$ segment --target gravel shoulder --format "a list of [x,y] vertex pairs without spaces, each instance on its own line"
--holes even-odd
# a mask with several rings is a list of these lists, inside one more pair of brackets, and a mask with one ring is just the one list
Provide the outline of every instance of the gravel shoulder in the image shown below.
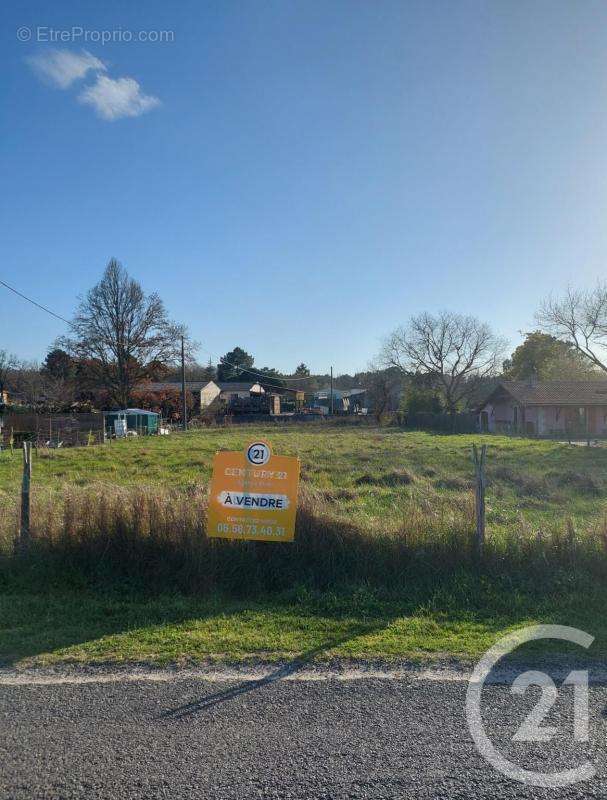
[[[473,674],[474,661],[446,658],[426,661],[335,659],[324,662],[295,661],[269,662],[260,661],[219,663],[215,661],[186,666],[176,665],[161,667],[145,662],[132,663],[60,664],[42,667],[0,667],[0,686],[130,683],[165,683],[187,681],[217,683],[239,681],[255,683],[296,682],[358,681],[362,680],[407,681],[468,682]],[[557,682],[562,681],[571,670],[587,669],[590,685],[607,685],[607,662],[592,660],[572,660],[570,656],[554,654],[548,657],[534,658],[532,667],[546,672]],[[530,661],[510,660],[494,668],[487,679],[488,684],[510,684],[517,675],[530,668]]]

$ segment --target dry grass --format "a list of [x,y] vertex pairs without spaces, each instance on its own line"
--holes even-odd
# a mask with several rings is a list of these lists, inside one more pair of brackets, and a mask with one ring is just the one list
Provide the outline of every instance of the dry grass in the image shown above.
[[[65,487],[62,492],[37,492],[32,509],[32,553],[70,569],[82,570],[87,576],[112,575],[168,585],[174,583],[200,592],[243,587],[259,591],[281,590],[298,582],[320,587],[359,581],[388,585],[398,582],[422,552],[435,557],[442,551],[466,560],[469,549],[472,513],[469,497],[456,506],[444,503],[432,507],[423,502],[411,504],[403,516],[385,528],[349,523],[335,517],[324,493],[304,486],[299,501],[296,542],[280,546],[259,542],[228,542],[208,539],[205,532],[207,496],[205,485],[192,486],[183,491],[153,487],[134,489],[101,486]],[[12,544],[17,533],[18,511],[15,505],[3,518],[2,539],[5,563],[11,560]]]
[[[395,589],[423,575],[432,580],[478,566],[474,560],[474,502],[472,492],[412,496],[400,512],[385,519],[369,518],[348,522],[334,513],[338,498],[304,483],[301,491],[295,543],[284,544],[214,540],[206,537],[207,486],[192,484],[182,490],[155,487],[121,488],[100,484],[83,487],[67,486],[60,491],[37,491],[32,506],[32,542],[29,555],[16,557],[11,553],[18,528],[18,510],[15,503],[3,516],[0,526],[3,574],[33,569],[61,583],[70,575],[98,586],[125,582],[159,591],[176,590],[205,594],[219,590],[248,595],[281,591],[300,585],[322,590],[359,584]],[[579,533],[571,519],[537,531],[521,516],[518,526],[488,537],[482,569],[495,575],[540,574],[544,582],[550,572],[579,569],[604,572],[606,567],[607,524],[603,521]]]
[[[417,580],[441,581],[473,566],[472,545],[474,526],[470,445],[480,437],[442,436],[367,428],[359,430],[307,426],[290,429],[213,430],[76,451],[39,452],[35,456],[32,517],[34,542],[31,558],[16,562],[11,555],[17,524],[19,457],[0,453],[0,548],[4,554],[0,567],[0,581],[27,569],[43,580],[46,573],[56,574],[55,585],[61,587],[68,578],[106,586],[124,580],[146,587],[204,593],[217,589],[251,594],[302,585],[322,589],[364,584],[398,588]],[[486,437],[489,445],[485,574],[545,587],[557,574],[568,580],[577,571],[601,577],[607,570],[605,534],[607,448],[578,448],[554,443]],[[252,436],[270,437],[277,451],[301,457],[302,477],[296,541],[290,544],[208,541],[205,534],[206,490],[213,454],[218,449],[241,449]]]

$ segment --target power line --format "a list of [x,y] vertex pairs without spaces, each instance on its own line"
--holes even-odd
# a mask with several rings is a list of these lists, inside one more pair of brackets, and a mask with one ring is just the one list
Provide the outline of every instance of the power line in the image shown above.
[[222,357],[218,358],[212,353],[204,348],[200,347],[201,350],[212,358],[215,358],[218,364],[224,364],[240,371],[258,376],[265,379],[273,379],[285,382],[300,382],[310,380],[311,376],[306,376],[295,378],[291,378],[279,376],[268,376],[267,374],[253,368],[245,367],[243,365],[233,364]]
[[252,368],[244,367],[241,365],[236,365],[229,362],[222,358],[220,358],[217,364],[224,364],[232,367],[244,373],[254,375],[266,381],[273,380],[281,381],[286,383],[308,381],[310,380],[312,376],[308,376],[299,378],[291,378],[283,377],[280,375],[270,375],[256,370]]
[[[217,364],[224,364],[238,370],[243,373],[254,375],[263,379],[267,382],[272,379],[277,381],[288,382],[296,382],[309,381],[313,376],[310,375],[297,378],[282,377],[281,375],[269,375],[253,368],[245,367],[241,364],[234,364],[226,360],[222,357],[217,358],[216,356],[205,348],[200,345],[200,350],[204,353],[217,361]],[[286,387],[274,385],[277,388],[284,388]]]
[[71,326],[71,322],[59,314],[56,313],[45,306],[35,301],[0,279],[0,284],[18,296],[47,313]]
[[[272,384],[268,381],[272,379],[286,383],[295,383],[309,380],[313,376],[308,376],[296,378],[269,376],[264,373],[252,368],[248,368],[229,362],[223,358],[218,358],[217,362],[231,367],[246,373],[251,374],[263,379],[267,384],[273,388],[288,388],[277,384]],[[64,317],[32,299],[0,279],[0,284],[18,296],[40,309],[67,324],[71,327],[72,323]],[[212,358],[216,358],[214,355],[204,348],[199,348]]]

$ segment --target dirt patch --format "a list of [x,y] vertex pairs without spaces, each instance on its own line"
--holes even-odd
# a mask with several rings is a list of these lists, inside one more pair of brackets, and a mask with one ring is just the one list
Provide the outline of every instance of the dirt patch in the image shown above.
[[501,466],[495,468],[488,473],[490,482],[499,481],[506,483],[515,488],[522,494],[545,499],[550,496],[550,490],[544,479],[506,466]]
[[415,481],[415,477],[412,473],[405,469],[398,470],[395,470],[382,477],[381,484],[388,486],[409,485]]
[[357,494],[356,491],[345,488],[338,489],[332,489],[323,491],[323,498],[330,503],[337,503],[346,500],[352,500],[356,498]]
[[367,474],[363,474],[357,478],[354,482],[356,486],[373,485],[377,485],[378,481],[378,477]]
[[557,486],[564,488],[568,487],[582,494],[599,495],[603,487],[601,481],[595,476],[587,472],[568,471],[563,473],[549,473],[547,478]]
[[412,473],[405,469],[395,470],[388,473],[377,475],[364,474],[355,480],[356,486],[368,485],[397,487],[396,486],[410,485],[415,481],[415,477]]
[[472,485],[471,482],[463,478],[457,477],[447,477],[445,478],[440,478],[434,481],[433,484],[436,489],[442,489],[458,491],[462,491],[470,489]]

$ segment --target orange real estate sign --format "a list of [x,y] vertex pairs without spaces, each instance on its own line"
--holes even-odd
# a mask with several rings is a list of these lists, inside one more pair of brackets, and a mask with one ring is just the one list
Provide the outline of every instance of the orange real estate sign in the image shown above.
[[215,454],[209,500],[207,531],[209,537],[266,541],[294,541],[300,464],[298,458],[273,455],[270,445],[264,441],[256,441],[248,445],[243,452],[223,451]]

